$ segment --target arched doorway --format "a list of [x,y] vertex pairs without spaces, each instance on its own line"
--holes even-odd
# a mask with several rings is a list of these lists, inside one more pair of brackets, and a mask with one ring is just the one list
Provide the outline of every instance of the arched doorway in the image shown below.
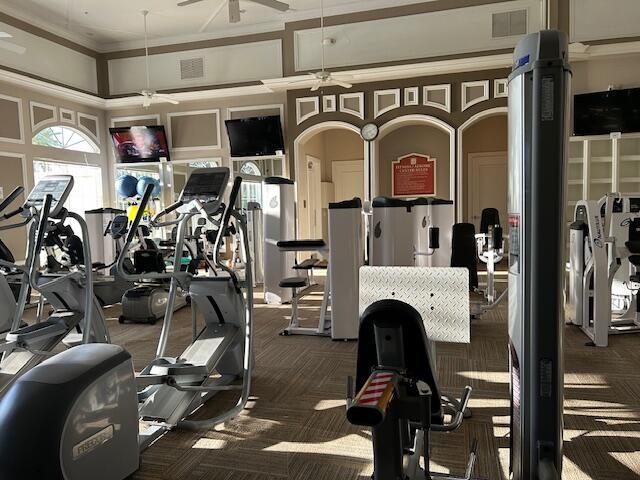
[[484,208],[497,208],[500,213],[501,224],[505,224],[507,213],[507,190],[508,180],[507,176],[508,138],[507,107],[500,107],[478,113],[465,122],[458,131],[457,192],[458,205],[457,210],[458,218],[462,221],[473,223],[479,228],[481,213]]
[[328,203],[347,199],[356,196],[363,198],[365,183],[365,167],[368,155],[366,146],[360,135],[360,130],[357,126],[344,122],[335,121],[317,124],[302,132],[294,142],[296,194],[297,198],[297,234],[299,238],[323,238],[328,241]]
[[372,174],[373,196],[391,196],[391,168],[392,162],[405,155],[414,153],[423,154],[436,159],[436,197],[455,200],[455,129],[444,121],[432,116],[416,114],[403,116],[393,119],[381,126],[378,138],[374,142],[373,149]]

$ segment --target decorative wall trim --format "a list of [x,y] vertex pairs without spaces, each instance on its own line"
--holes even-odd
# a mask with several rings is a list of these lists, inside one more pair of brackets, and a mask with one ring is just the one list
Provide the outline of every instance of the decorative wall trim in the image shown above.
[[[38,131],[42,126],[52,123],[56,123],[58,120],[58,113],[56,107],[51,105],[30,101],[29,103],[31,131],[34,133]],[[34,111],[35,108],[38,108],[50,111],[53,114],[49,118],[41,121],[36,124]]]
[[[77,116],[77,127],[90,137],[99,147],[101,143],[100,140],[100,127],[99,118],[93,115],[80,112],[78,112],[76,118]],[[90,119],[94,121],[96,125],[96,132],[95,134],[92,132],[81,123],[82,118]]]
[[[401,106],[400,93],[400,89],[399,88],[395,89],[392,89],[376,91],[374,93],[374,119],[384,114]],[[393,100],[392,104],[386,107],[380,108],[381,98],[391,96],[392,96]]]
[[[489,99],[489,80],[479,81],[463,82],[461,86],[462,100],[462,106],[461,110],[464,111],[472,106],[482,102]],[[468,93],[468,89],[482,86],[483,90],[483,94],[477,97],[473,98],[469,98]]]
[[23,115],[22,100],[21,98],[0,94],[0,99],[10,101],[16,103],[18,106],[18,112],[20,137],[20,139],[0,137],[0,142],[23,144],[25,143],[24,134],[24,126]]
[[252,105],[248,106],[228,107],[226,112],[228,113],[227,118],[231,119],[231,113],[236,112],[248,111],[261,110],[265,110],[278,109],[280,113],[280,117],[282,122],[284,122],[284,104],[268,104],[266,105]]
[[508,79],[494,79],[494,98],[508,97]]
[[156,122],[156,125],[161,125],[161,120],[159,114],[150,114],[146,115],[129,116],[117,117],[112,117],[110,121],[111,128],[115,127],[115,123],[126,122],[140,120],[153,118]]
[[[301,124],[308,119],[320,113],[319,102],[319,97],[302,97],[296,99],[296,121],[297,125]],[[313,107],[311,111],[305,114],[302,114],[302,105],[308,103],[312,104]]]
[[[76,115],[75,111],[61,107],[59,109],[59,121],[63,123],[66,123],[75,125],[76,121]],[[67,119],[64,117],[66,116],[70,117]]]
[[322,109],[323,113],[336,112],[337,108],[336,95],[324,95],[322,98]]
[[409,87],[404,89],[404,106],[412,106],[419,105],[419,87]]
[[463,220],[462,216],[463,210],[462,200],[463,196],[463,179],[462,170],[464,165],[463,150],[463,135],[465,130],[474,124],[483,119],[508,113],[508,107],[496,107],[479,112],[468,119],[459,127],[457,132],[456,161],[456,194],[455,198],[456,202],[456,222],[462,222]]
[[[340,94],[340,112],[348,114],[353,115],[363,120],[365,116],[365,111],[364,92],[359,92],[355,93]],[[345,106],[346,100],[354,98],[358,100],[358,110],[351,109]]]
[[[27,158],[25,154],[21,153],[12,152],[0,151],[0,157],[8,157],[17,158],[21,160],[23,184],[25,191],[25,196],[31,189],[28,172],[31,170],[27,166]],[[5,192],[5,195],[7,195],[11,192]]]
[[[216,150],[222,148],[221,129],[221,114],[220,109],[208,109],[206,110],[175,112],[167,113],[167,123],[166,127],[167,131],[169,145],[172,152],[180,152],[204,150]],[[217,144],[215,145],[196,146],[188,147],[173,147],[172,132],[171,120],[173,117],[186,116],[208,115],[215,114],[216,120]]]
[[[448,113],[452,112],[451,111],[451,84],[442,84],[438,85],[429,85],[423,87],[423,105],[432,107],[440,109]],[[432,92],[438,92],[443,90],[445,97],[445,101],[442,103],[430,100],[429,94]]]

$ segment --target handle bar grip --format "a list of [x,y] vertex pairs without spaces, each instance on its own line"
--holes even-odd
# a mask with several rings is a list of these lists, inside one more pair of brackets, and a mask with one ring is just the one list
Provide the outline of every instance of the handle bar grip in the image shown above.
[[154,224],[157,220],[157,219],[174,211],[181,207],[185,203],[181,200],[171,205],[165,209],[155,215],[152,221]]
[[1,216],[0,219],[5,220],[7,220],[19,214],[25,210],[21,207],[18,208],[8,213]]
[[145,210],[151,197],[155,185],[151,183],[147,185],[147,186],[143,196],[139,204],[137,213],[133,223],[130,228],[126,241],[128,243],[132,242],[136,234],[141,221]]
[[37,290],[37,275],[38,271],[37,264],[40,250],[41,250],[47,228],[47,224],[53,199],[52,194],[47,194],[40,212],[40,218],[38,223],[38,227],[35,245],[34,244],[31,260],[29,281],[31,286],[34,290]]
[[378,425],[383,422],[390,404],[395,397],[396,373],[384,371],[375,371],[370,376],[357,395],[347,410],[347,418],[349,422],[355,425],[368,426],[372,427]]

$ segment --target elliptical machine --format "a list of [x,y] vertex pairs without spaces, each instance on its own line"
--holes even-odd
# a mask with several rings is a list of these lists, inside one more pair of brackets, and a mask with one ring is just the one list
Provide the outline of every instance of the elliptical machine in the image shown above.
[[[29,226],[27,253],[27,270],[11,328],[0,348],[2,355],[0,363],[0,394],[4,393],[17,379],[46,358],[53,355],[52,350],[62,342],[68,347],[84,343],[109,343],[109,337],[102,311],[93,293],[90,246],[84,247],[82,265],[78,265],[63,273],[50,274],[41,272],[39,268],[39,257],[49,231],[60,229],[68,219],[73,219],[80,225],[83,235],[87,239],[87,227],[82,217],[62,207],[73,187],[73,176],[57,176],[47,176],[34,187],[23,206],[3,216],[7,220],[20,215],[23,219],[16,223],[0,227],[4,230]],[[37,291],[53,306],[53,312],[47,320],[21,327],[28,286]]]
[[[252,318],[253,296],[250,254],[246,249],[246,267],[244,278],[225,266],[219,255],[222,236],[232,217],[238,228],[246,235],[246,215],[235,206],[243,179],[237,176],[216,237],[215,275],[197,276],[177,268],[168,273],[148,274],[156,278],[171,279],[169,302],[155,359],[136,377],[129,353],[115,345],[82,345],[62,353],[40,365],[19,379],[0,404],[0,478],[23,478],[121,480],[132,474],[139,467],[139,452],[167,431],[176,427],[191,429],[208,429],[233,417],[243,410],[248,400],[252,366]],[[228,167],[193,170],[178,201],[154,217],[155,225],[177,225],[176,252],[182,252],[185,234],[191,219],[198,215],[208,217],[221,206],[229,176]],[[194,332],[194,340],[177,359],[165,356],[173,314],[172,303],[179,285],[190,292],[193,307],[204,313],[204,328]],[[187,418],[216,392],[229,390],[239,391],[237,404],[212,419],[194,420]],[[136,275],[124,274],[122,266],[153,189],[151,184],[143,196],[141,205],[118,262],[119,271],[126,278],[137,280]],[[173,211],[178,213],[177,219],[159,221]],[[48,400],[47,408],[41,408],[43,398]],[[179,266],[181,258],[178,253],[174,262]],[[209,378],[217,371],[219,378]],[[37,427],[38,435],[31,435]]]

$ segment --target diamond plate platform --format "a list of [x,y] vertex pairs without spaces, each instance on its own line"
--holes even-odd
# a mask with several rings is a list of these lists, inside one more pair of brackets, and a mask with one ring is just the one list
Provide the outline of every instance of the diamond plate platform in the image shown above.
[[364,267],[360,268],[360,288],[359,309],[361,315],[368,306],[377,301],[387,299],[396,299],[412,305],[422,316],[426,332],[430,340],[435,341],[455,343],[470,343],[470,307],[468,270],[464,268],[410,267]]

